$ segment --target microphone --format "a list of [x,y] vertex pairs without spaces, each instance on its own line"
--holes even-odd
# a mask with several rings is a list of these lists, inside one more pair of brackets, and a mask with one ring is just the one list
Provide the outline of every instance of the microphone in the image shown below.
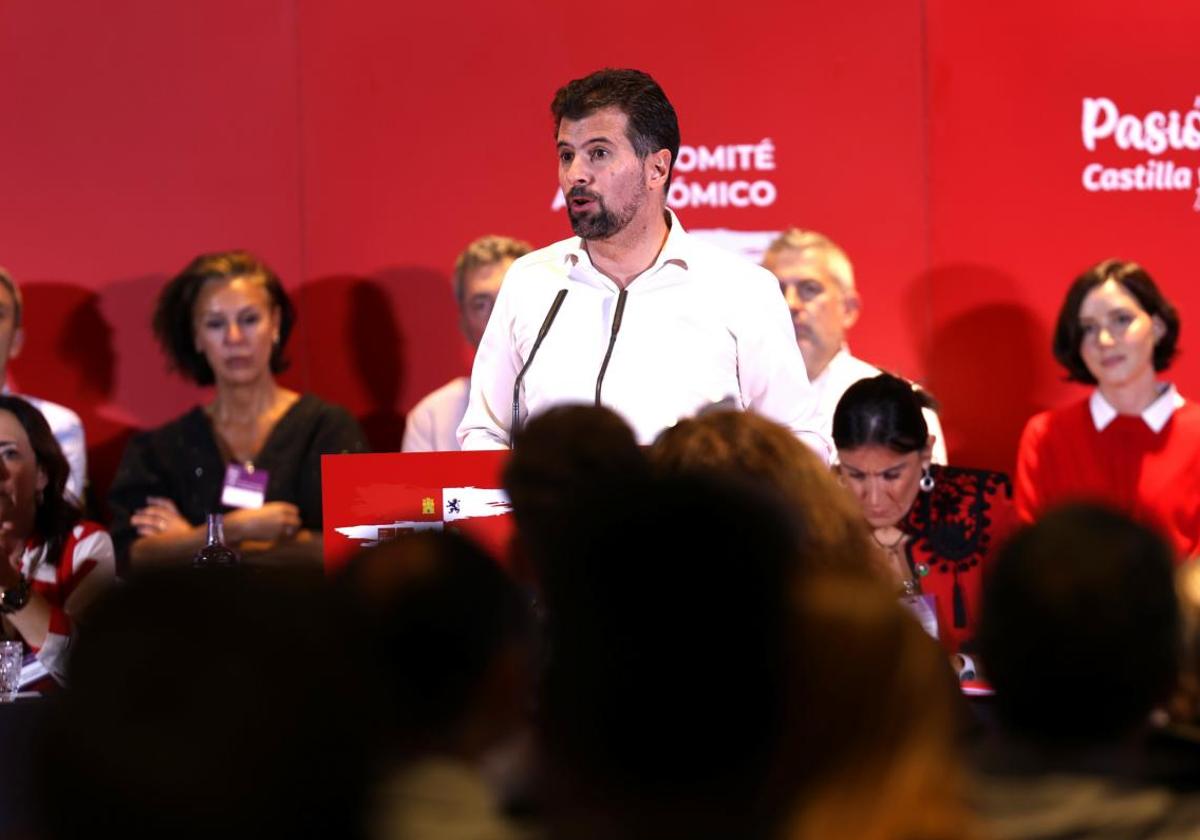
[[514,381],[512,407],[512,418],[510,426],[509,448],[513,448],[519,425],[519,409],[520,387],[524,377],[532,362],[540,345],[547,334],[569,290],[564,288],[559,290],[546,315],[533,344],[528,357]]
[[602,384],[621,324],[627,293],[626,289],[622,288],[619,293],[614,313],[609,343],[597,379],[595,393],[595,405],[600,407]]

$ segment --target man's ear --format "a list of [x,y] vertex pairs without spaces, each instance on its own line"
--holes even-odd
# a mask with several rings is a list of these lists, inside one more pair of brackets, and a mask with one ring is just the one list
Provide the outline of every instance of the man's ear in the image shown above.
[[844,315],[842,321],[843,330],[849,330],[857,321],[861,314],[861,301],[856,292],[852,291],[843,293],[843,301]]
[[10,346],[7,358],[12,359],[17,357],[23,347],[24,339],[24,332],[22,327],[18,327],[14,329],[10,342]]
[[645,172],[648,189],[666,191],[666,183],[670,173],[671,165],[671,152],[665,148],[648,155],[645,162]]

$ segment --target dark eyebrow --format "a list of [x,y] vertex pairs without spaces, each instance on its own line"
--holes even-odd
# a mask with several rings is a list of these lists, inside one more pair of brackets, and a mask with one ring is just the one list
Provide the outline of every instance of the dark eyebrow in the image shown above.
[[[581,147],[587,146],[593,144],[601,143],[610,145],[614,145],[614,142],[606,136],[600,136],[587,139],[581,145]],[[557,147],[566,147],[570,148],[573,146],[565,141],[561,140],[557,142]]]
[[887,473],[903,468],[906,464],[902,461],[873,473],[868,471],[852,467],[843,463],[842,466],[845,468],[862,475],[872,475],[881,476]]

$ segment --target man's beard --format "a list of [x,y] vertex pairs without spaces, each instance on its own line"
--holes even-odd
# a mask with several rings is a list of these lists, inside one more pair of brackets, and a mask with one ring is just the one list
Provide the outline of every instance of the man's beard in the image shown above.
[[[619,211],[609,210],[601,197],[581,187],[574,187],[567,193],[567,204],[568,216],[574,233],[585,240],[602,240],[610,238],[621,231],[631,222],[643,202],[635,199]],[[596,209],[587,213],[578,214],[573,211],[570,204],[571,198],[585,197],[595,201]]]

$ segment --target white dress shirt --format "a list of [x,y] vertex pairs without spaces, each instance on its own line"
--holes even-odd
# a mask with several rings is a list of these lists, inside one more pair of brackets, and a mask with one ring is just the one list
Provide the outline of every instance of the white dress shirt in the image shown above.
[[[832,447],[820,428],[815,404],[787,308],[774,275],[759,266],[686,234],[678,220],[668,211],[670,232],[654,264],[629,284],[622,322],[603,384],[602,403],[624,417],[641,443],[648,444],[664,429],[714,403],[752,410],[786,426],[828,462]],[[609,342],[619,286],[594,267],[580,237],[571,238],[521,257],[509,269],[475,358],[469,405],[458,435],[463,449],[503,448],[509,444],[513,385],[557,292],[565,287],[569,293],[523,381],[520,405],[521,420],[555,405],[594,402],[597,377]]]
[[457,377],[424,397],[407,414],[402,444],[402,452],[453,451],[459,450],[457,431],[465,413],[470,393],[468,377]]
[[[819,375],[812,380],[812,386],[817,398],[818,411],[822,421],[822,432],[832,439],[833,416],[839,401],[849,387],[860,380],[875,377],[881,373],[880,369],[852,355],[844,345]],[[947,451],[945,437],[937,413],[929,408],[924,408],[923,414],[930,434],[936,436],[931,458],[934,464],[947,465]]]

